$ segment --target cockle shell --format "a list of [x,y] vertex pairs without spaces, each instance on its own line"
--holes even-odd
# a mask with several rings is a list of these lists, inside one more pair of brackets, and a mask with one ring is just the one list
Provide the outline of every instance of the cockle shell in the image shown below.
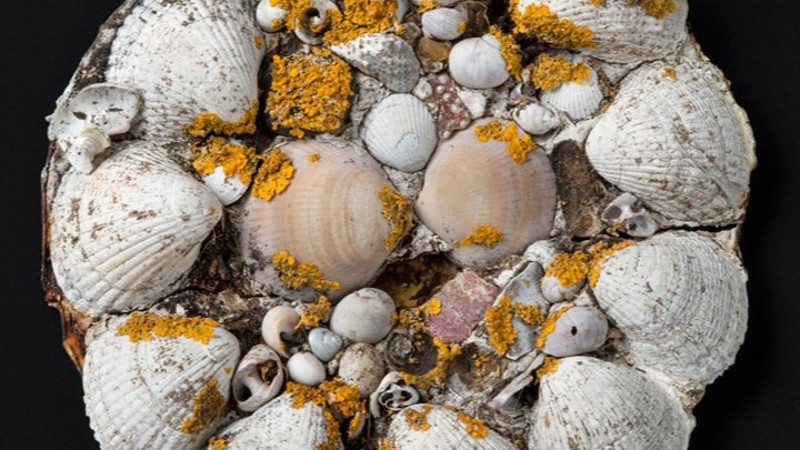
[[560,120],[556,114],[548,108],[538,103],[530,103],[517,107],[512,113],[514,120],[522,129],[531,134],[536,135],[544,134],[553,130],[561,125]]
[[665,374],[678,384],[700,388],[711,382],[733,363],[737,351],[744,339],[747,317],[746,275],[732,255],[711,239],[694,234],[682,232],[670,232],[660,234],[614,254],[602,262],[602,269],[593,291],[600,306],[625,336],[623,346],[627,351],[628,357],[638,368],[654,370]]
[[340,301],[335,307],[330,320],[330,328],[339,335],[352,341],[373,344],[378,342],[388,335],[392,328],[392,318],[395,311],[395,304],[391,297],[384,292],[373,288],[364,288],[350,294]]
[[347,348],[343,353],[339,363],[338,376],[347,384],[357,387],[363,399],[367,397],[377,389],[386,371],[386,366],[380,354],[373,345],[362,343],[355,343]]
[[[595,70],[589,67],[590,73],[589,77],[581,83],[570,81],[563,83],[554,89],[543,91],[540,97],[542,103],[566,114],[573,120],[582,120],[587,119],[594,115],[600,108],[603,97],[598,76]],[[572,58],[579,62],[581,58]]]
[[554,175],[547,156],[539,149],[529,154],[527,163],[519,164],[508,155],[505,141],[490,140],[482,144],[476,136],[475,127],[486,124],[489,120],[482,120],[440,144],[426,169],[424,185],[416,206],[420,220],[438,235],[450,243],[464,239],[482,226],[489,225],[503,233],[503,239],[494,247],[471,245],[455,248],[449,255],[455,262],[464,266],[486,266],[498,262],[511,255],[522,251],[530,244],[547,236],[552,226],[556,201]]
[[557,357],[565,357],[578,355],[596,350],[605,343],[609,328],[607,319],[597,308],[580,306],[571,307],[567,306],[560,310],[551,311],[551,315],[556,315],[552,324],[553,328],[543,339],[544,345],[540,348],[546,354]]
[[[166,337],[147,327],[147,321],[180,321],[186,319],[180,316],[159,316],[152,313],[135,313],[130,316],[117,316],[94,325],[89,334],[88,346],[83,372],[86,412],[101,448],[110,450],[151,448],[178,450],[186,448],[195,448],[204,443],[215,428],[219,416],[227,404],[232,373],[240,354],[239,343],[234,336],[209,319],[200,319],[200,325],[193,325],[180,332],[180,326],[159,329]],[[146,320],[138,320],[151,314]]]
[[395,94],[389,96],[376,105],[365,118],[362,130],[362,138],[371,154],[382,163],[396,169],[407,172],[419,171],[426,165],[437,144],[438,138],[435,120],[423,102],[409,94]]
[[158,145],[139,141],[118,144],[111,150],[113,154],[89,175],[69,171],[63,178],[51,210],[50,228],[51,258],[55,276],[65,295],[75,308],[93,316],[108,312],[116,312],[148,307],[176,288],[197,259],[203,241],[221,217],[223,207],[210,189],[187,174],[175,163],[170,160]]
[[593,5],[591,1],[577,0],[520,0],[518,4],[518,12],[524,12],[528,6],[545,6],[561,20],[567,20],[580,27],[585,27],[592,31],[593,47],[576,49],[596,58],[615,63],[631,63],[659,59],[675,51],[686,38],[686,18],[688,14],[687,0],[675,0],[676,10],[662,19],[651,16],[640,6],[628,0],[606,0],[598,5]]
[[317,386],[325,380],[326,376],[325,368],[321,361],[312,354],[307,352],[300,352],[293,355],[288,361],[286,366],[291,380],[310,386]]
[[686,415],[676,397],[635,370],[608,362],[588,357],[574,357],[561,360],[555,372],[540,378],[539,399],[527,416],[532,426],[528,442],[531,450],[597,449],[634,450],[681,450],[687,448],[692,422]]
[[650,208],[666,217],[691,224],[713,225],[729,223],[741,218],[748,191],[748,175],[751,168],[753,147],[752,133],[744,113],[735,103],[721,74],[710,63],[701,61],[685,61],[673,67],[661,62],[649,64],[635,71],[625,79],[616,98],[589,135],[586,145],[586,152],[592,164],[601,176],[624,191],[635,195]]
[[208,1],[204,0],[188,0],[177,2],[164,2],[160,0],[142,0],[125,19],[111,46],[106,74],[106,81],[123,85],[139,92],[144,101],[140,122],[131,130],[136,137],[186,139],[185,127],[192,125],[199,114],[214,113],[222,120],[237,123],[250,113],[258,97],[257,77],[264,49],[259,49],[255,39],[262,33],[256,24],[251,1],[229,0]]
[[[452,409],[432,404],[418,404],[406,408],[395,415],[389,429],[388,437],[394,447],[398,450],[428,450],[451,449],[489,450],[510,450],[518,448],[511,442],[493,430],[489,429],[478,420]],[[424,418],[416,421],[415,416]]]
[[[378,274],[388,255],[385,241],[390,232],[390,225],[384,217],[378,192],[390,184],[384,172],[377,163],[368,156],[360,156],[352,144],[336,141],[337,145],[320,141],[305,140],[293,142],[280,148],[284,155],[290,159],[296,170],[287,189],[269,201],[250,196],[245,199],[240,218],[241,224],[240,246],[246,262],[255,269],[254,278],[285,297],[309,300],[315,297],[310,287],[295,291],[283,285],[272,267],[272,256],[281,251],[287,251],[301,263],[314,264],[322,273],[323,278],[340,283],[342,288],[330,293],[335,297],[341,297],[356,288],[365,285]],[[319,153],[320,159],[315,162],[308,161],[308,156]]]
[[345,44],[341,44],[330,46],[332,51],[362,72],[378,79],[390,90],[394,92],[406,93],[411,91],[417,83],[421,67],[412,46],[400,37],[393,34],[383,33],[367,33],[359,36]]
[[445,41],[454,40],[461,36],[465,30],[468,17],[467,12],[461,9],[445,8],[437,8],[424,12],[421,17],[422,30],[425,36],[435,39]]
[[501,53],[501,44],[491,33],[484,36],[464,39],[455,44],[449,53],[449,69],[454,81],[467,88],[478,89],[487,89],[496,87],[502,84],[511,76],[506,68],[507,64]]
[[324,328],[313,328],[308,335],[308,341],[311,352],[322,361],[327,362],[334,358],[341,348],[342,348],[343,342],[341,337],[335,333]]
[[[283,387],[286,376],[286,370],[277,353],[264,344],[258,344],[248,351],[239,363],[232,381],[232,393],[238,409],[247,412],[252,412],[277,396]],[[268,371],[274,372],[271,379],[265,380],[260,371],[269,364],[273,365]]]

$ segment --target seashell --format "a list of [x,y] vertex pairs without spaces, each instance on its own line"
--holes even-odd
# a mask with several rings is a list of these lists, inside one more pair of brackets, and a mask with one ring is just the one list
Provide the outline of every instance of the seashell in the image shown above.
[[[426,169],[424,185],[416,206],[418,216],[425,225],[451,244],[465,239],[483,226],[490,226],[502,233],[503,239],[492,247],[480,245],[461,245],[448,255],[461,266],[486,266],[496,263],[513,254],[521,252],[531,243],[547,236],[552,226],[556,202],[554,176],[547,156],[539,149],[527,155],[528,161],[519,165],[507,152],[507,144],[498,140],[480,141],[476,135],[476,127],[488,125],[489,120],[482,120],[441,143]],[[507,122],[500,121],[501,126],[507,126]]]
[[311,352],[322,361],[326,362],[332,360],[342,347],[343,343],[342,339],[340,336],[333,332],[324,328],[313,328],[308,335],[308,341]]
[[570,270],[569,266],[588,266],[589,262],[589,254],[585,252],[579,251],[571,254],[567,253],[554,254],[547,264],[547,270],[541,278],[540,282],[541,292],[544,298],[551,303],[556,303],[575,299],[583,289],[586,283],[585,275],[584,277],[572,275],[573,270]]
[[[603,98],[599,78],[595,70],[589,67],[590,73],[589,77],[581,83],[572,81],[568,81],[551,90],[546,90],[541,93],[540,98],[542,104],[549,106],[568,115],[572,120],[583,120],[592,117],[600,108]],[[580,58],[574,58],[573,59],[580,60]]]
[[518,448],[513,443],[494,431],[486,427],[481,421],[456,410],[441,406],[429,404],[418,404],[406,408],[394,416],[389,429],[388,437],[396,450],[427,450],[450,449],[493,450],[509,450]]
[[527,416],[532,426],[528,442],[531,450],[560,450],[568,448],[592,449],[613,448],[617,450],[675,450],[686,449],[692,425],[676,398],[637,371],[608,362],[588,357],[572,357],[561,360],[553,372],[540,379],[539,399]]
[[390,411],[398,411],[419,402],[421,398],[418,391],[414,387],[406,385],[400,372],[395,371],[391,371],[384,376],[379,385],[369,396],[370,412],[374,417],[381,417],[381,407]]
[[559,127],[561,123],[557,115],[547,107],[537,103],[531,103],[515,108],[512,114],[515,122],[525,131],[534,135],[541,135],[549,132]]
[[[384,216],[379,192],[389,189],[390,184],[384,171],[368,156],[359,156],[352,144],[305,140],[293,142],[280,148],[281,152],[290,159],[295,171],[286,190],[269,201],[254,197],[252,193],[244,200],[240,218],[240,246],[246,262],[255,270],[254,279],[286,298],[309,300],[316,298],[314,289],[329,290],[332,297],[337,298],[359,287],[366,285],[377,275],[388,256],[387,239],[390,234],[390,224]],[[293,281],[281,276],[272,265],[278,252],[287,252],[301,264],[313,264],[321,273],[323,280],[318,283],[314,280],[297,277]],[[317,154],[321,157],[317,162],[308,161],[308,156]]]
[[187,174],[176,164],[166,157],[163,150],[155,144],[138,141],[115,144],[112,155],[89,175],[71,172],[64,176],[52,206],[49,231],[50,235],[52,267],[59,285],[74,308],[95,317],[107,312],[117,312],[148,307],[178,287],[200,253],[201,244],[221,217],[223,208],[211,190]]
[[482,279],[478,274],[470,270],[465,270],[456,275],[454,279],[448,281],[433,297],[438,300],[440,305],[439,312],[425,317],[426,328],[432,336],[438,337],[444,343],[460,342],[466,339],[482,319],[487,308],[491,305],[498,293],[498,289],[491,283]]
[[144,102],[140,121],[131,131],[137,137],[183,140],[187,138],[185,129],[195,123],[200,114],[242,126],[238,133],[253,132],[247,125],[254,126],[254,106],[258,100],[258,85],[257,78],[264,49],[258,49],[255,37],[260,35],[250,3],[228,0],[215,1],[193,0],[166,3],[160,0],[144,0],[133,8],[117,31],[111,47],[105,76],[107,81],[125,86],[140,93]]
[[[541,291],[539,283],[544,272],[541,266],[536,263],[529,263],[521,272],[508,283],[495,303],[497,305],[504,297],[508,297],[512,300],[512,304],[517,304],[538,309],[545,316],[550,306]],[[517,332],[516,339],[509,346],[504,356],[513,360],[517,360],[534,350],[536,339],[538,335],[539,325],[527,323],[516,314],[512,317],[512,324]]]
[[518,364],[524,367],[506,386],[489,401],[488,406],[512,417],[519,417],[522,413],[522,405],[520,401],[521,396],[519,392],[534,382],[534,371],[542,366],[545,360],[545,355],[534,349],[527,354],[519,358],[514,364]]
[[[454,6],[459,3],[463,2],[465,0],[437,0],[436,5],[443,7],[449,7]],[[411,3],[418,7],[425,3],[425,0],[411,0]]]
[[635,237],[644,238],[652,236],[660,227],[659,223],[656,218],[645,209],[637,198],[631,194],[627,193],[623,193],[611,202],[604,210],[602,214],[602,220],[610,225],[614,231],[620,231],[630,236]]
[[286,305],[279,305],[269,310],[265,315],[262,321],[261,331],[264,342],[271,348],[284,357],[288,357],[283,340],[284,336],[293,334],[300,321],[300,317],[293,307]]
[[586,152],[592,164],[600,175],[623,191],[633,194],[653,210],[669,218],[691,224],[713,225],[729,223],[741,217],[748,190],[748,177],[753,147],[752,134],[744,114],[734,101],[721,74],[708,62],[684,62],[674,67],[659,62],[647,65],[631,73],[625,80],[614,101],[588,136]]
[[579,306],[572,307],[566,306],[551,313],[544,325],[537,344],[543,352],[551,356],[562,358],[590,352],[598,349],[605,343],[608,332],[608,321],[601,311],[595,308]]
[[362,130],[362,138],[371,154],[382,163],[396,169],[407,172],[414,172],[424,168],[435,148],[438,140],[436,122],[425,104],[411,94],[395,94],[387,97],[375,106],[366,117]]
[[[307,402],[295,408],[295,399],[289,394],[284,394],[259,409],[250,416],[235,422],[217,434],[211,441],[225,442],[224,450],[283,450],[287,449],[298,450],[312,450],[322,448],[336,449],[340,450],[344,448],[338,436],[333,441],[328,433],[328,420],[322,407],[312,402]],[[217,450],[210,443],[208,450]]]
[[210,174],[201,176],[203,181],[217,196],[223,205],[228,206],[239,200],[245,193],[250,186],[242,183],[238,175],[227,177],[224,171],[223,167],[218,167]]
[[339,361],[339,365],[338,376],[347,384],[357,387],[363,399],[367,397],[377,389],[386,371],[386,366],[379,353],[372,345],[361,343],[355,343],[347,348]]
[[421,15],[421,19],[422,30],[425,36],[431,38],[444,41],[454,40],[460,37],[465,30],[468,19],[467,12],[461,9],[443,8],[436,8],[425,12]]
[[282,388],[285,381],[285,369],[277,353],[264,344],[257,344],[241,360],[234,374],[232,384],[232,393],[238,409],[247,412],[253,412],[277,396]]
[[83,375],[86,409],[94,435],[103,449],[122,449],[145,448],[172,449],[195,448],[205,442],[218,424],[218,419],[227,404],[232,373],[240,354],[238,340],[211,319],[156,314],[148,312],[116,317],[97,323],[90,329]]
[[501,43],[489,33],[481,37],[466,38],[454,45],[450,52],[448,61],[450,73],[455,81],[466,88],[479,89],[487,89],[496,87],[502,84],[511,76],[506,68],[507,64],[501,53]]
[[324,366],[321,361],[312,354],[307,352],[300,352],[291,356],[286,365],[290,378],[294,381],[310,386],[316,386],[322,383],[326,378],[326,371]]
[[287,11],[281,7],[272,4],[273,0],[261,0],[258,5],[256,11],[256,21],[261,29],[267,32],[276,32],[285,27],[285,20],[287,15]]
[[72,167],[76,170],[84,174],[89,174],[94,170],[93,161],[95,157],[103,152],[111,146],[112,142],[110,138],[107,134],[96,129],[88,129],[83,131],[78,135],[64,138],[61,144],[62,148],[66,148],[66,157]]
[[736,260],[715,242],[699,235],[682,232],[666,232],[615,253],[602,262],[600,274],[593,289],[599,305],[610,319],[624,334],[623,347],[627,350],[628,358],[639,368],[650,369],[663,373],[679,384],[691,387],[700,387],[711,382],[733,363],[737,350],[743,342],[747,319],[746,276]]
[[390,90],[394,92],[406,93],[411,91],[417,83],[421,66],[413,48],[409,43],[394,34],[380,33],[365,33],[345,44],[332,45],[330,49],[360,71],[370,76],[377,78]]
[[[657,18],[650,14],[641,6],[627,0],[608,0],[599,5],[581,0],[519,0],[516,13],[523,13],[514,17],[517,26],[515,30],[518,34],[528,33],[547,43],[566,48],[575,48],[588,55],[605,61],[619,63],[629,63],[660,59],[675,51],[686,38],[686,28],[685,24],[688,12],[687,0],[675,0],[676,9],[664,17]],[[562,21],[569,21],[576,29],[569,35],[559,33],[560,27],[549,26],[550,22],[544,21],[534,24],[523,16],[528,7],[545,8],[546,12],[554,14]],[[583,30],[588,30],[589,41],[581,38]]]
[[[329,21],[328,16],[330,10],[340,11],[338,7],[334,2],[327,0],[311,0],[311,7],[299,17],[295,19],[295,24],[294,33],[301,41],[307,44],[316,45],[321,43],[325,28]],[[316,31],[314,30],[322,27],[322,31]]]
[[339,302],[334,309],[330,321],[330,327],[335,333],[352,341],[373,344],[378,342],[388,335],[392,328],[392,317],[395,312],[394,302],[390,296],[381,290],[370,288],[364,288],[348,295]]

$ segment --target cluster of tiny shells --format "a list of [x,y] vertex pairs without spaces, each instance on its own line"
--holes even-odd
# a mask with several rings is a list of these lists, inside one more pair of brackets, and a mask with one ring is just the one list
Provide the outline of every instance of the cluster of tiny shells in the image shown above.
[[43,178],[45,205],[45,281],[49,299],[65,318],[65,345],[83,372],[86,412],[102,449],[482,449],[561,450],[565,449],[678,450],[687,448],[694,423],[692,411],[706,388],[734,362],[747,325],[746,279],[737,244],[755,161],[753,134],[722,73],[707,60],[686,30],[687,0],[422,0],[127,0],[106,24],[50,116],[51,153]]

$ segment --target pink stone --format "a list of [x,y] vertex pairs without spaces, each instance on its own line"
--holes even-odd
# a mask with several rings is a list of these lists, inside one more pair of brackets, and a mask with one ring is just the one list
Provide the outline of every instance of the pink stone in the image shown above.
[[473,329],[482,319],[487,308],[493,303],[499,292],[497,287],[481,278],[474,272],[468,270],[460,273],[457,277],[445,284],[443,288],[434,296],[441,301],[441,313],[425,318],[426,327],[433,336],[438,337],[445,343],[460,342],[467,338]]

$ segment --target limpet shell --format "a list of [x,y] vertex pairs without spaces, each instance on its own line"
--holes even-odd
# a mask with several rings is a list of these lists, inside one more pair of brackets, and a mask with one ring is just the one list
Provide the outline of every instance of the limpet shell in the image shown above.
[[511,76],[506,68],[507,64],[501,53],[501,44],[492,34],[487,34],[481,37],[467,38],[460,41],[454,45],[449,54],[449,71],[455,81],[466,88],[479,89],[487,89],[500,86]]
[[510,450],[518,448],[510,441],[487,427],[480,421],[450,408],[429,404],[417,404],[406,408],[396,414],[391,423],[389,430],[388,437],[394,447],[398,450],[428,450],[451,449],[491,450]]

